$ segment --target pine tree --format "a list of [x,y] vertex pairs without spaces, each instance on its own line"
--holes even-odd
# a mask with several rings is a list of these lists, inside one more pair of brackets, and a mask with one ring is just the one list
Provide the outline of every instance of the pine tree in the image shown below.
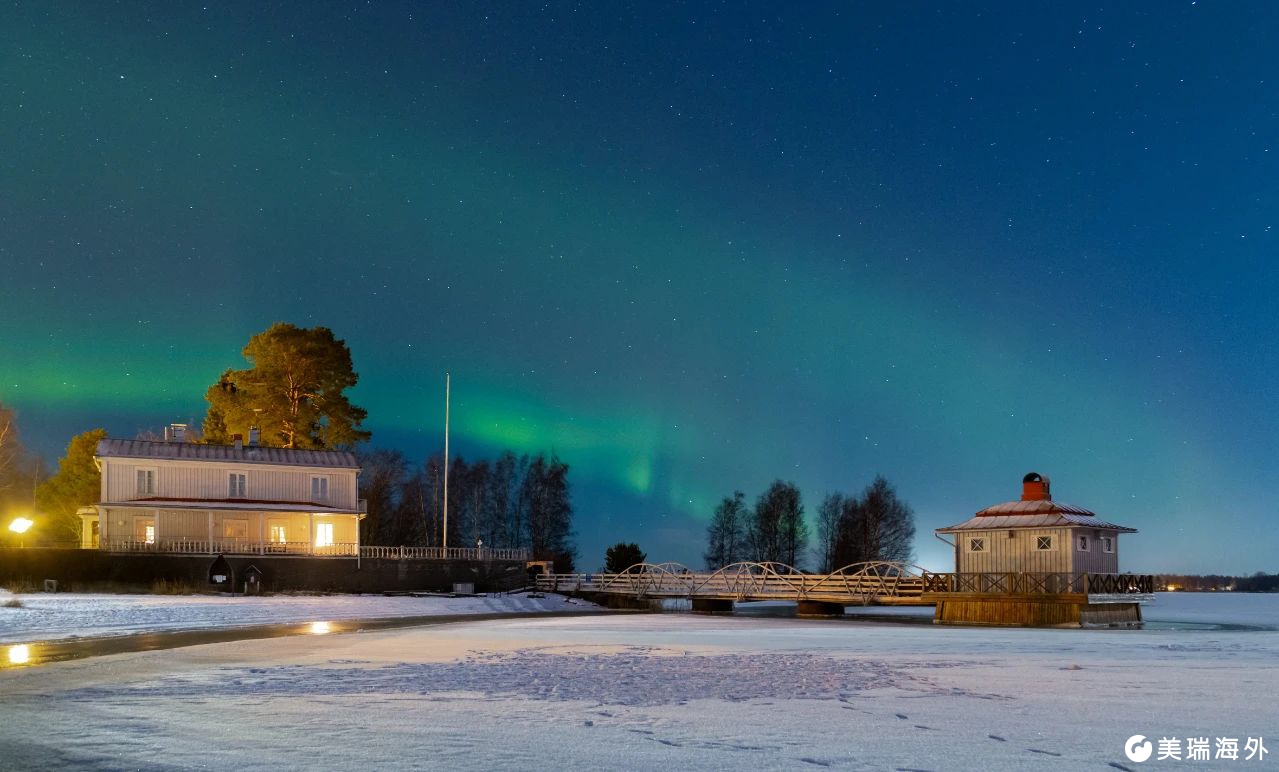
[[94,461],[98,443],[107,437],[106,430],[98,428],[80,434],[71,439],[64,456],[60,459],[57,472],[37,487],[35,496],[38,510],[47,520],[41,529],[43,540],[54,543],[79,543],[81,536],[81,523],[77,513],[78,508],[94,504],[101,499],[101,475]]
[[620,542],[606,549],[605,572],[610,573],[620,573],[633,566],[644,563],[648,556],[634,543],[624,543]]
[[348,347],[326,327],[301,328],[285,323],[278,323],[251,338],[242,353],[252,366],[244,370],[227,370],[205,394],[210,406],[202,428],[205,442],[226,443],[233,434],[247,435],[251,426],[260,427],[262,445],[292,448],[315,449],[351,447],[369,438],[370,433],[359,428],[367,412],[351,403],[344,392],[358,382]]

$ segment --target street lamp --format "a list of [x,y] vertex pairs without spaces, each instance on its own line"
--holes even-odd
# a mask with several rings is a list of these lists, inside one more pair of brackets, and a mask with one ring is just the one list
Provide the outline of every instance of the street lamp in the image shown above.
[[20,548],[25,548],[25,540],[24,535],[35,522],[25,517],[17,517],[9,524],[9,530],[19,535],[20,539]]

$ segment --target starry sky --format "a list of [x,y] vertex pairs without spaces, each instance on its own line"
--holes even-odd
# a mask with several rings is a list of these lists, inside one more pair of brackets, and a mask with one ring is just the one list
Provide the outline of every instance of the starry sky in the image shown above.
[[337,3],[7,3],[0,11],[0,401],[17,408],[25,440],[52,462],[73,434],[100,424],[119,437],[203,417],[203,390],[239,358],[247,337],[278,320],[330,327],[351,346],[375,443],[422,455],[442,447],[443,373],[453,373],[452,446],[466,456],[552,449],[571,464],[582,567],[597,568],[608,543],[637,540],[653,559],[699,563],[706,524],[718,499],[739,487],[753,500],[774,477],[796,481],[812,514],[826,491],[856,492],[883,473],[916,510],[919,563],[949,571],[950,552],[930,532],[1018,494],[1027,470],[1051,475],[1055,497],[1142,531],[1120,541],[1124,570],[1235,573],[1275,569],[1274,502],[1263,495],[1276,472],[1279,192],[1279,5],[1208,2],[924,4],[920,3]]

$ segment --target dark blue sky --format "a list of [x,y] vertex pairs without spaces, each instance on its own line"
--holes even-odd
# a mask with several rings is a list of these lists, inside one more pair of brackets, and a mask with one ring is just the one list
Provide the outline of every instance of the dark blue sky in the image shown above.
[[811,513],[827,490],[857,491],[882,472],[917,509],[920,562],[946,568],[948,552],[929,532],[1018,493],[1021,474],[1033,469],[1053,476],[1055,496],[1142,531],[1122,545],[1125,569],[1159,571],[1274,571],[1273,506],[1263,494],[1276,469],[1276,244],[1279,9],[1258,3],[902,5],[898,4],[461,4],[10,4],[0,11],[0,259],[7,285],[0,311],[0,400],[17,407],[27,441],[52,458],[73,433],[100,424],[119,436],[203,415],[202,394],[253,333],[278,320],[329,326],[352,347],[374,440],[422,454],[439,447],[443,371],[454,372],[455,442],[468,454],[553,448],[572,465],[583,566],[594,567],[607,543],[635,539],[655,558],[697,562],[706,521],[718,498],[740,487],[753,499],[776,476],[799,483]]

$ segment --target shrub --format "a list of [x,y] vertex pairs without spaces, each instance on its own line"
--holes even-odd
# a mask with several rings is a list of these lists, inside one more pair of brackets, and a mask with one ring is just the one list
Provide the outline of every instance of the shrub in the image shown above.
[[15,597],[7,600],[3,603],[3,607],[8,608],[23,608],[23,603],[19,598]]

